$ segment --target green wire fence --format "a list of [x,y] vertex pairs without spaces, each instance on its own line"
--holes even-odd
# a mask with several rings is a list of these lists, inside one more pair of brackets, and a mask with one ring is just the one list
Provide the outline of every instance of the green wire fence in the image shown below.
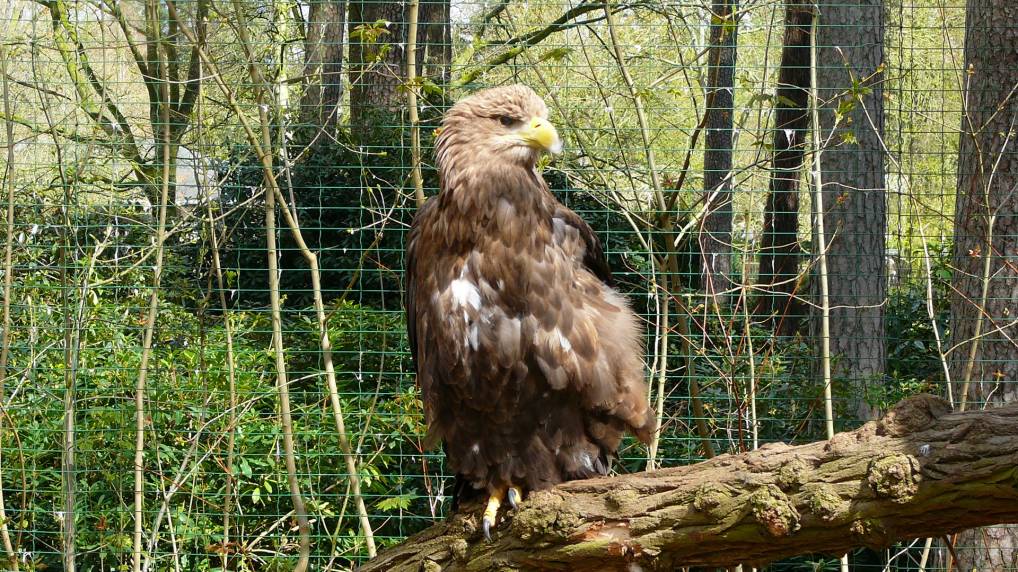
[[[423,449],[424,419],[407,346],[402,304],[404,238],[416,207],[413,168],[419,156],[425,197],[438,193],[431,148],[441,115],[456,99],[483,87],[519,82],[541,94],[566,144],[564,153],[540,165],[557,198],[588,221],[603,243],[618,286],[644,320],[648,385],[663,429],[651,446],[625,440],[615,472],[681,465],[774,442],[805,443],[860,425],[906,396],[928,391],[969,409],[1011,401],[1018,392],[1018,346],[1014,345],[1015,151],[1018,16],[1008,0],[741,0],[495,0],[378,2],[371,0],[11,0],[1,6],[3,301],[0,349],[0,568],[30,570],[294,570],[345,570],[448,515],[452,486],[441,453]],[[963,533],[954,540],[957,564],[940,540],[851,553],[846,565],[853,570],[1015,569],[1013,552]],[[838,558],[805,556],[770,565],[769,570],[841,570]]]

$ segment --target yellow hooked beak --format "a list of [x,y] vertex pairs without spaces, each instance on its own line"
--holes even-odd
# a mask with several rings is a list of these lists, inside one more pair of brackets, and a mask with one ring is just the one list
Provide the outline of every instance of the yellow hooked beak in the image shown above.
[[562,144],[556,130],[553,125],[546,120],[539,117],[534,117],[527,122],[519,131],[520,136],[525,143],[531,147],[555,154],[559,153],[562,148]]

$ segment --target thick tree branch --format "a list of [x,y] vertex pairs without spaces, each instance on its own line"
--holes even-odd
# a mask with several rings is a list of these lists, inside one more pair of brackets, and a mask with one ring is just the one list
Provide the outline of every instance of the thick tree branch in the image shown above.
[[[189,122],[191,114],[196,103],[202,84],[202,68],[199,50],[203,48],[206,42],[207,30],[207,19],[209,4],[207,0],[198,0],[194,27],[198,42],[192,46],[187,77],[184,81],[185,89],[182,96],[179,100],[174,100],[171,112],[175,115],[174,126],[177,131],[176,136],[179,137],[183,130]],[[174,22],[178,21],[174,17]]]
[[493,542],[482,542],[476,526],[476,511],[463,513],[429,528],[362,566],[360,571],[559,570],[585,571],[630,570],[635,562],[643,571],[673,570],[680,566],[714,566],[757,565],[798,554],[818,552],[841,554],[857,546],[885,547],[899,540],[942,535],[977,526],[1018,522],[1018,405],[965,413],[950,413],[946,401],[924,395],[903,401],[879,422],[871,422],[856,431],[838,434],[832,440],[794,447],[774,443],[743,455],[724,455],[696,465],[617,477],[572,482],[532,495],[509,521],[501,524]]
[[[69,76],[79,95],[79,105],[95,122],[101,128],[123,146],[125,156],[137,165],[144,163],[129,122],[119,108],[92,66],[84,46],[80,40],[74,27],[70,24],[68,12],[62,0],[54,0],[46,4],[51,14],[55,44],[63,60]],[[111,115],[112,119],[106,118],[103,109]],[[89,87],[100,100],[95,101]]]

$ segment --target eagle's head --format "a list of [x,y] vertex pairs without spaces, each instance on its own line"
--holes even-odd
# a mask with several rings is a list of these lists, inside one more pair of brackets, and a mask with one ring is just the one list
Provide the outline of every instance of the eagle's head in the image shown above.
[[435,149],[440,171],[446,171],[465,162],[487,161],[494,164],[514,164],[532,168],[536,163],[541,153],[559,153],[562,145],[554,126],[548,121],[548,109],[542,99],[530,88],[522,85],[511,85],[482,90],[458,101],[445,115]]

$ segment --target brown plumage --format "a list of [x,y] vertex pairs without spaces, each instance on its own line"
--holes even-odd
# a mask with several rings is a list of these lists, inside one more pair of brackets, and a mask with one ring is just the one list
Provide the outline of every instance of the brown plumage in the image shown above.
[[547,107],[531,89],[518,85],[485,90],[459,101],[445,116],[435,149],[442,190],[417,212],[408,240],[406,306],[411,349],[423,398],[430,444],[444,443],[450,469],[471,486],[495,495],[513,485],[534,491],[563,481],[605,474],[626,429],[647,442],[655,428],[655,417],[648,404],[638,320],[622,296],[610,287],[611,275],[596,235],[578,215],[556,201],[535,166],[541,151],[558,151],[558,136],[547,121]]

